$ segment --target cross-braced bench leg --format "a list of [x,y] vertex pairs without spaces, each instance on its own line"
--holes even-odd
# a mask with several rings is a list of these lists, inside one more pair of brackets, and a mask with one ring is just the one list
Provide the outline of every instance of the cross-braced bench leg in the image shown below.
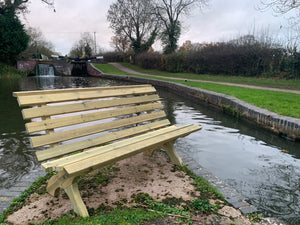
[[[172,163],[179,166],[183,166],[183,163],[181,159],[178,155],[174,147],[174,141],[170,142],[169,142],[160,147],[160,148],[161,149],[165,151],[169,157]],[[159,148],[153,148],[155,149],[149,149],[151,150],[144,151],[144,155],[152,156],[154,151],[159,149]]]
[[56,197],[60,188],[64,189],[70,200],[74,210],[76,213],[83,217],[88,217],[89,215],[86,207],[80,195],[78,187],[78,181],[79,175],[73,176],[68,175],[65,171],[60,171],[48,181],[48,184],[47,189],[48,193]]
[[166,152],[170,159],[172,163],[179,166],[183,166],[183,163],[181,159],[178,155],[174,147],[174,141],[170,142],[169,142],[165,144],[161,147]]

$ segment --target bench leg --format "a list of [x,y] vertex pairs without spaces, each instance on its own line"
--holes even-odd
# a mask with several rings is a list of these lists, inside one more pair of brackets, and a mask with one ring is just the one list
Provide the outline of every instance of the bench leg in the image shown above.
[[48,193],[52,195],[53,196],[57,196],[58,192],[60,188],[64,189],[70,200],[74,210],[76,213],[83,217],[88,217],[89,215],[86,207],[80,195],[77,182],[78,180],[78,175],[74,176],[69,176],[66,172],[62,171],[60,171],[48,181],[47,189]]
[[177,165],[179,166],[183,166],[183,163],[181,159],[178,155],[174,147],[174,142],[169,142],[165,144],[161,147],[167,154],[169,156],[172,163]]
[[61,186],[62,181],[63,182],[65,174],[62,170],[61,172],[58,173],[49,179],[51,180],[48,181],[47,188],[47,192],[51,195],[57,197],[59,193],[59,190]]
[[74,211],[79,215],[83,217],[88,217],[89,215],[86,207],[80,195],[77,182],[76,182],[64,189],[68,196],[72,204]]

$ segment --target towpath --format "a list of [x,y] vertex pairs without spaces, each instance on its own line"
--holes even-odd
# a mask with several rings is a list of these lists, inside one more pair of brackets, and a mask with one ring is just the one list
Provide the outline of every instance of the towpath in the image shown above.
[[126,67],[118,63],[110,63],[110,64],[123,71],[130,74],[140,75],[147,76],[155,77],[160,78],[165,78],[173,80],[184,80],[200,82],[207,83],[221,84],[224,85],[242,87],[254,89],[268,90],[273,91],[277,91],[291,93],[300,94],[300,91],[298,90],[292,90],[286,89],[274,88],[258,86],[242,84],[231,83],[225,82],[219,82],[203,80],[193,79],[179,78],[167,77],[142,73],[136,71]]

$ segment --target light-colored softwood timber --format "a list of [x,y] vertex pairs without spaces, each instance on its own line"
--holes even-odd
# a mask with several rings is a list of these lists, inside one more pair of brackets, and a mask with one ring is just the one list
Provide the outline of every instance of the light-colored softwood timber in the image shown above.
[[133,85],[129,86],[103,87],[70,89],[18,92],[13,93],[21,107],[31,107],[22,109],[24,119],[34,119],[26,124],[27,133],[34,133],[39,132],[41,135],[31,137],[32,147],[43,147],[43,149],[36,152],[37,160],[42,163],[42,167],[46,172],[57,172],[48,182],[47,191],[52,195],[56,195],[59,189],[65,190],[76,213],[84,217],[88,216],[88,211],[80,195],[77,184],[79,177],[84,175],[95,169],[103,167],[115,162],[142,152],[150,156],[155,150],[162,149],[167,153],[172,163],[182,166],[182,162],[174,148],[174,142],[179,138],[201,129],[199,125],[172,126],[167,119],[162,105],[154,87],[150,85]]

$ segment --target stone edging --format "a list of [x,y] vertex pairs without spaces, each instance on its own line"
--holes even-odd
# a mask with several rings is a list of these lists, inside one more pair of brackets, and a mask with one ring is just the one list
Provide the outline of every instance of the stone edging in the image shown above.
[[[276,113],[266,110],[245,102],[236,98],[231,96],[202,89],[198,88],[191,87],[173,82],[130,76],[119,75],[103,74],[102,72],[101,77],[110,79],[114,79],[127,81],[131,81],[139,83],[146,83],[161,87],[168,88],[168,89],[186,96],[190,98],[197,99],[208,103],[213,106],[217,107],[242,119],[244,119],[257,124],[262,127],[282,136],[290,139],[295,141],[300,139],[300,119],[280,115]],[[101,73],[101,71],[94,67],[96,69]]]

